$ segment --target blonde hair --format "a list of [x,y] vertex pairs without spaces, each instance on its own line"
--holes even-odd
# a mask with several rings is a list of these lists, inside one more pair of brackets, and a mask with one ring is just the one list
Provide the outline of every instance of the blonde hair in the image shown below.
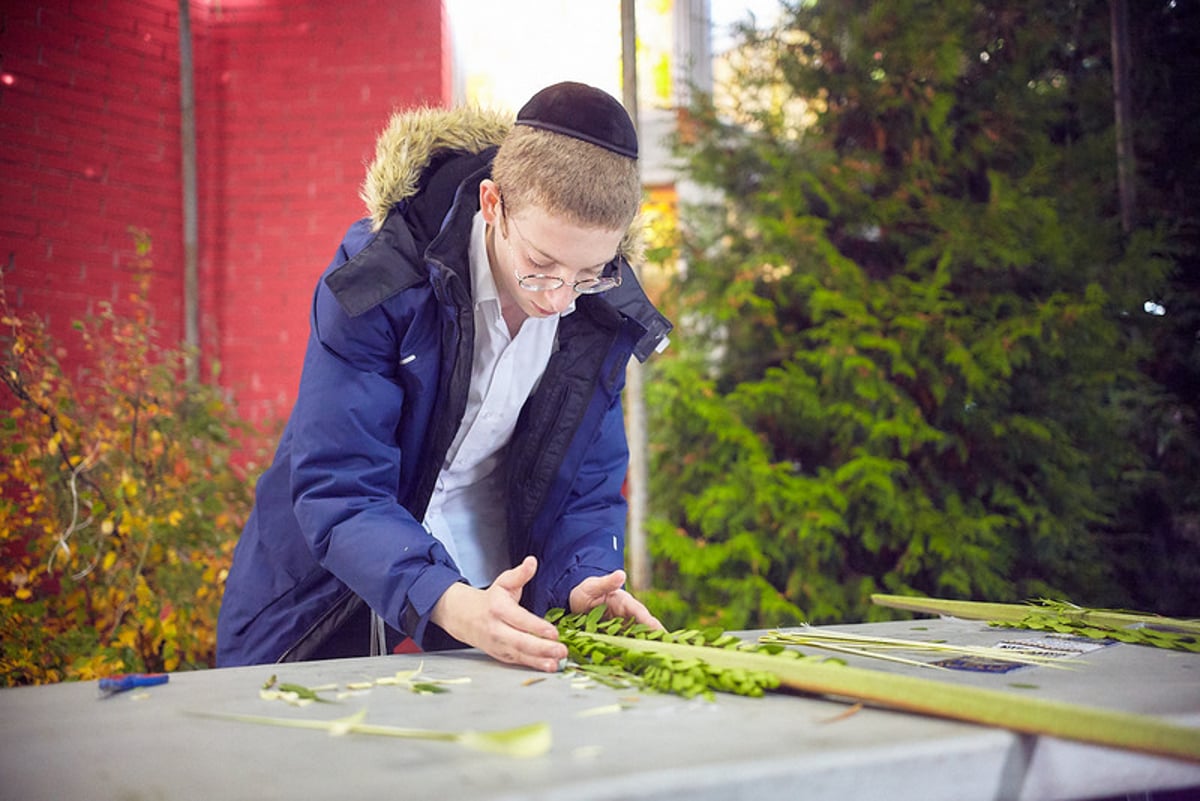
[[575,138],[523,125],[515,125],[503,140],[492,165],[492,177],[502,191],[507,211],[515,214],[528,205],[535,205],[551,214],[563,217],[581,226],[615,230],[628,228],[638,211],[641,200],[641,188],[636,161]]

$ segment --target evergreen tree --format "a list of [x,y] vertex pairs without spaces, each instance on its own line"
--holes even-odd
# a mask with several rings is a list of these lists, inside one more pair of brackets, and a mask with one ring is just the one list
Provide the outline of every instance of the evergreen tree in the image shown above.
[[1132,589],[1136,606],[1178,616],[1200,615],[1200,451],[1200,207],[1195,199],[1200,196],[1200,125],[1200,94],[1195,85],[1200,72],[1200,3],[1195,0],[1156,0],[1130,4],[1130,44],[1133,80],[1134,151],[1138,166],[1137,203],[1139,225],[1162,224],[1167,229],[1174,268],[1160,294],[1154,296],[1139,326],[1152,349],[1142,368],[1155,383],[1157,389],[1148,395],[1137,432],[1139,445],[1148,458],[1147,470],[1125,488],[1123,511],[1114,528],[1120,547],[1120,579]]
[[695,107],[681,147],[691,180],[720,191],[721,203],[685,212],[684,271],[676,293],[682,326],[673,358],[661,361],[650,387],[654,517],[650,525],[659,608],[665,616],[716,621],[727,628],[878,617],[867,597],[877,590],[1004,601],[1054,595],[1093,605],[1127,605],[1138,598],[1117,559],[1130,553],[1129,539],[1115,536],[1131,487],[1148,469],[1134,433],[1154,388],[1137,367],[1150,354],[1141,327],[1145,299],[1161,294],[1168,269],[1163,232],[1149,225],[1125,236],[1117,217],[1107,2],[842,0],[790,5],[774,30],[745,29],[731,108]]

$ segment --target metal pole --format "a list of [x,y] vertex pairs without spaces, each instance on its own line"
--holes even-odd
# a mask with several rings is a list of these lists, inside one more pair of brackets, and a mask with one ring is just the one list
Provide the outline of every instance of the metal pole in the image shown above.
[[185,340],[189,353],[186,363],[186,377],[189,382],[197,381],[199,376],[199,336],[197,184],[194,70],[189,0],[179,0],[179,11],[182,187],[184,262],[184,292]]
[[[644,525],[646,517],[648,472],[644,398],[641,362],[632,358],[627,368],[625,396],[630,458],[627,480],[629,508],[627,542],[630,587],[636,592],[647,589],[650,584],[650,560]],[[635,0],[621,0],[622,62],[622,79],[623,103],[637,129],[638,117]],[[640,266],[635,264],[635,271],[640,271]]]

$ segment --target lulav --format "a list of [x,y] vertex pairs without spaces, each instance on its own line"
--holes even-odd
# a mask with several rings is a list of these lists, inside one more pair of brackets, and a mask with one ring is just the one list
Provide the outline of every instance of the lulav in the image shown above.
[[706,629],[656,630],[644,625],[620,618],[604,619],[605,608],[600,606],[587,613],[568,614],[562,609],[551,610],[546,617],[558,627],[561,642],[566,644],[579,670],[603,683],[620,682],[662,692],[674,693],[686,697],[702,696],[711,698],[716,691],[754,697],[762,696],[765,691],[777,688],[780,682],[778,675],[770,671],[714,665],[700,658],[685,658],[664,654],[634,650],[608,640],[600,641],[587,635],[594,634],[773,655],[788,659],[817,659],[777,645],[748,642],[715,628]]

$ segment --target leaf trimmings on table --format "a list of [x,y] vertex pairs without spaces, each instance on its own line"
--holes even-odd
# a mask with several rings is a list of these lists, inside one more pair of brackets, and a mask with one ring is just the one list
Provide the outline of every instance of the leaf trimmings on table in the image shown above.
[[[205,711],[190,711],[185,713],[193,716],[279,727],[323,730],[334,736],[362,734],[455,743],[474,749],[507,756],[522,757],[540,756],[550,750],[552,739],[549,723],[541,722],[505,729],[482,731],[473,730],[447,731],[366,723],[367,708],[363,707],[351,715],[330,720],[301,718],[289,718]],[[424,664],[422,660],[415,669],[403,670],[369,681],[353,681],[345,683],[346,691],[341,693],[337,683],[310,687],[290,682],[280,682],[274,674],[259,688],[259,698],[269,701],[279,700],[300,707],[315,703],[331,704],[336,702],[320,694],[334,691],[337,702],[379,686],[394,686],[422,695],[448,692],[444,685],[470,684],[471,678],[437,678],[423,676]]]
[[346,682],[344,691],[340,690],[338,683],[309,687],[287,682],[279,683],[276,675],[272,675],[261,688],[259,694],[263,700],[280,700],[295,706],[304,706],[314,702],[331,703],[330,699],[319,695],[325,692],[335,692],[337,701],[379,686],[397,686],[420,695],[448,693],[447,685],[466,684],[471,682],[470,678],[436,678],[423,676],[424,664],[423,660],[416,669],[396,671],[393,675],[380,677],[371,681]]

